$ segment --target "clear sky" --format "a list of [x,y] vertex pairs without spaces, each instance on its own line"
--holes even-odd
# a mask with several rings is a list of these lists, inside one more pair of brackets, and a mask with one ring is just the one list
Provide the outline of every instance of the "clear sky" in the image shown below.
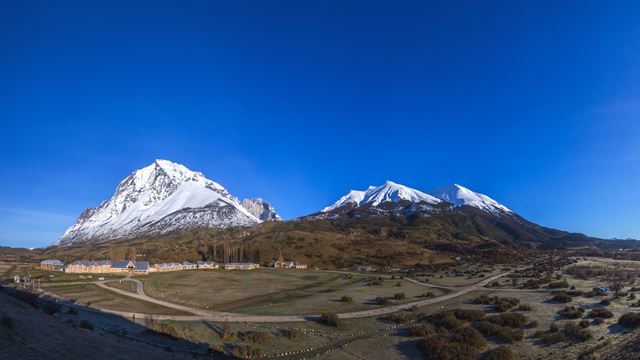
[[51,244],[86,207],[95,206],[112,195],[120,179],[160,157],[179,162],[226,186],[236,197],[259,196],[271,201],[284,218],[302,216],[327,206],[350,189],[363,189],[388,179],[423,190],[455,182],[491,196],[532,221],[548,226],[604,237],[640,237],[640,3],[636,1],[278,1],[1,1],[0,11],[0,245],[35,247]]

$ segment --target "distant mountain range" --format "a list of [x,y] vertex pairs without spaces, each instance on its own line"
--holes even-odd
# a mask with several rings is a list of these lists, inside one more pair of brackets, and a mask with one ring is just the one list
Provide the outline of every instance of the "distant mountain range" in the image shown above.
[[[528,248],[555,248],[575,244],[591,244],[598,240],[587,236],[543,227],[528,221],[504,205],[488,196],[454,184],[425,192],[390,181],[378,186],[370,186],[365,190],[352,190],[319,212],[268,227],[277,233],[284,234],[299,226],[311,233],[317,230],[342,236],[346,230],[355,240],[377,234],[378,238],[397,238],[402,234],[413,239],[412,247],[421,242],[423,247],[456,251],[471,247],[520,246]],[[239,228],[262,230],[261,223],[281,220],[273,206],[260,198],[239,200],[218,183],[208,179],[201,173],[192,171],[182,165],[165,160],[156,160],[153,164],[135,171],[120,183],[111,199],[84,211],[75,223],[53,244],[61,246],[83,243],[91,244],[117,240],[159,235],[198,228],[222,229]],[[328,231],[324,224],[327,220],[333,225]]]

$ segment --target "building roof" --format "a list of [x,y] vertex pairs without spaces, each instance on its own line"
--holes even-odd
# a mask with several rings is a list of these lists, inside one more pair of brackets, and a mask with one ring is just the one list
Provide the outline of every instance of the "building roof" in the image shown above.
[[240,262],[235,262],[233,263],[226,263],[225,265],[242,266],[243,266],[258,265],[254,263]]
[[203,260],[205,261],[199,260],[201,261],[197,261],[198,266],[199,265],[206,264],[216,264],[216,262],[212,260]]
[[71,263],[71,265],[96,266],[108,266],[112,265],[112,262],[108,260],[93,261],[91,260],[77,260]]
[[65,265],[60,261],[55,259],[46,259],[48,260],[41,261],[41,265],[50,265],[61,266]]
[[125,269],[129,268],[129,264],[133,264],[133,269],[137,271],[144,271],[148,270],[149,266],[149,263],[145,261],[138,261],[124,260],[122,261],[114,261],[112,264],[112,268],[121,269]]

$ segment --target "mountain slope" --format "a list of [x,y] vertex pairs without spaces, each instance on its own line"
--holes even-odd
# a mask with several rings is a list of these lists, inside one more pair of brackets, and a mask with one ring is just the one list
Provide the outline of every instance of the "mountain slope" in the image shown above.
[[181,165],[165,160],[156,160],[153,164],[134,172],[121,182],[112,198],[96,208],[87,209],[80,216],[76,223],[70,227],[54,245],[67,245],[80,242],[94,242],[129,237],[146,234],[157,234],[180,229],[200,227],[222,228],[236,226],[249,226],[262,222],[242,206],[238,200],[219,184],[206,178],[202,173],[192,171]]
[[280,216],[275,210],[271,204],[260,198],[256,198],[252,199],[247,198],[242,200],[242,206],[246,209],[253,215],[257,218],[262,221],[275,221],[282,220]]

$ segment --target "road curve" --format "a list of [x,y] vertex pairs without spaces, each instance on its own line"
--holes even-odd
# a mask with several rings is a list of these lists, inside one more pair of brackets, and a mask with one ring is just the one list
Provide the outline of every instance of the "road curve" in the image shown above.
[[[163,320],[192,321],[201,320],[219,322],[296,322],[316,320],[321,315],[254,315],[205,310],[181,305],[153,298],[144,293],[143,284],[139,280],[127,278],[122,281],[133,281],[136,285],[136,293],[131,292],[107,286],[102,280],[94,283],[100,287],[119,294],[174,309],[187,312],[194,315],[153,315],[154,319]],[[423,306],[437,303],[466,294],[472,291],[480,290],[489,283],[509,273],[507,272],[490,277],[471,285],[454,288],[448,287],[449,293],[434,298],[430,298],[412,302],[373,309],[338,314],[339,318],[348,319],[385,315],[410,308],[414,306]],[[128,317],[135,315],[142,318],[148,314],[114,311],[101,309],[102,311]],[[425,284],[413,279],[405,278],[407,281],[427,287],[435,287],[428,284]]]

